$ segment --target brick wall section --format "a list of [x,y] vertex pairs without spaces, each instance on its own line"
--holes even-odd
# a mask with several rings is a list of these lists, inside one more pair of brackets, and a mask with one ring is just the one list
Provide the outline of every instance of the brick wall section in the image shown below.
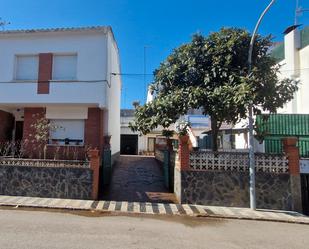
[[52,72],[53,54],[51,53],[42,53],[40,54],[39,55],[39,65],[38,82],[38,86],[37,93],[40,94],[49,94],[49,82],[52,78]]
[[287,138],[283,139],[283,143],[284,151],[288,158],[289,162],[289,171],[291,175],[298,175],[300,174],[299,159],[299,148],[296,146],[297,144],[298,139],[295,137],[289,137],[291,138]]
[[[25,108],[24,119],[24,131],[23,138],[25,146],[25,156],[31,158],[43,158],[43,148],[45,144],[43,142],[39,150],[39,144],[35,142],[33,137],[35,134],[35,129],[31,125],[35,124],[36,120],[40,118],[45,117],[46,109],[44,108]],[[54,146],[47,146],[46,157],[48,159],[55,159],[60,160],[64,159],[69,160],[84,160],[86,156],[85,147],[63,146],[58,147]],[[40,154],[41,151],[41,156]]]
[[12,137],[12,133],[14,125],[14,118],[12,114],[4,111],[0,110],[0,142],[4,142],[10,140]]
[[[31,126],[35,123],[37,119],[45,116],[46,110],[45,108],[25,108],[24,119],[24,141],[26,141],[25,148],[25,156],[32,158],[39,158],[41,151],[41,159],[42,157],[42,149],[45,144],[41,144],[41,150],[39,150],[39,144],[34,141],[35,129]],[[92,148],[96,148],[100,151],[102,151],[104,143],[103,128],[103,111],[99,108],[88,108],[88,118],[85,122],[85,145],[89,146]],[[57,146],[47,146],[47,151],[46,155],[48,159],[77,159],[81,160],[85,159],[85,152],[86,152],[84,147],[66,146],[61,146],[57,148]]]
[[297,146],[298,138],[296,137],[291,137],[283,139],[283,145],[284,151],[288,158],[289,163],[290,185],[291,192],[292,206],[292,210],[295,211],[302,213],[303,208],[302,203],[302,196],[301,181],[300,174],[299,159],[300,161],[299,149]]
[[90,150],[88,154],[90,159],[90,167],[93,172],[92,187],[92,198],[93,200],[97,200],[98,199],[99,183],[99,176],[100,162],[99,151],[95,149],[96,150]]
[[38,158],[40,150],[38,149],[39,145],[36,141],[34,141],[35,130],[32,126],[36,121],[38,119],[44,117],[46,112],[45,108],[25,108],[24,111],[24,116],[23,139],[25,143],[25,155],[28,157],[34,158]]
[[177,164],[180,170],[183,171],[190,170],[190,156],[189,141],[189,137],[187,136],[180,136],[179,139],[179,161]]
[[96,148],[102,151],[104,143],[103,132],[103,111],[99,108],[88,108],[88,118],[85,122],[85,144],[91,147],[92,148]]

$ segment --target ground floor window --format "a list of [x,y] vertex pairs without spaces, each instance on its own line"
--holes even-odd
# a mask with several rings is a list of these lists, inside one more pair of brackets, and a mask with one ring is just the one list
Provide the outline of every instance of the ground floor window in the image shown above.
[[84,138],[85,120],[71,120],[55,119],[51,119],[50,122],[50,144],[61,145],[83,145],[84,143]]
[[148,152],[154,152],[155,150],[155,138],[151,137],[149,138],[148,139]]

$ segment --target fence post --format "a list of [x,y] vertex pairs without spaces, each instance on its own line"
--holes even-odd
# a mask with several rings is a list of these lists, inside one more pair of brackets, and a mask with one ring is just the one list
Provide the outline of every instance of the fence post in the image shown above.
[[189,145],[188,140],[189,142],[189,136],[180,136],[179,139],[179,155],[178,166],[181,171],[188,170],[189,170],[190,166],[190,154]]
[[92,189],[92,198],[93,200],[97,200],[98,199],[99,181],[99,172],[100,162],[99,151],[96,149],[88,151],[88,155],[90,159],[90,167],[93,172]]
[[179,139],[178,158],[176,158],[176,166],[174,169],[174,192],[176,197],[181,204],[183,202],[182,195],[183,197],[182,178],[184,173],[190,169],[190,154],[188,140],[189,142],[189,137],[187,136],[180,136]]
[[164,153],[163,168],[164,177],[164,181],[166,188],[170,189],[170,176],[169,172],[170,162],[170,151],[168,150],[164,150],[163,153]]
[[290,137],[288,138],[284,138],[283,141],[283,148],[288,160],[290,179],[291,192],[292,198],[292,209],[293,211],[302,212],[302,205],[301,186],[300,169],[299,162],[300,158],[299,153],[299,149],[297,146],[298,138],[294,137]]

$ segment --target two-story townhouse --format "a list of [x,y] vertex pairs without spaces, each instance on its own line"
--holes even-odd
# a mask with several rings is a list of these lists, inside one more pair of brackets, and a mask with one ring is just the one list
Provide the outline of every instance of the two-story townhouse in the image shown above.
[[[297,136],[300,140],[299,146],[302,155],[309,155],[309,135],[307,127],[309,120],[309,100],[308,96],[309,88],[309,27],[299,28],[300,25],[294,25],[287,28],[284,32],[284,41],[275,43],[270,52],[272,56],[276,59],[280,70],[278,76],[280,78],[291,78],[299,81],[299,90],[295,92],[293,100],[285,104],[283,108],[278,109],[277,114],[272,114],[266,123],[259,117],[257,117],[259,127],[267,134],[262,145],[255,140],[255,149],[259,152],[274,152],[278,153],[282,151],[282,145],[281,141],[282,137],[291,136]],[[248,139],[247,120],[242,120],[231,129],[228,133],[234,134],[234,139],[227,138],[233,141],[237,149],[248,149]],[[226,143],[226,149],[231,148],[231,143]]]
[[309,100],[308,96],[309,88],[309,27],[300,28],[301,25],[294,25],[287,28],[284,32],[284,38],[283,42],[277,43],[271,52],[273,56],[277,61],[280,66],[280,72],[278,76],[284,78],[291,78],[299,81],[299,88],[297,92],[295,92],[293,100],[289,102],[282,108],[278,110],[278,114],[274,114],[269,117],[266,122],[262,119],[258,118],[258,123],[261,129],[267,135],[264,141],[266,152],[273,152],[277,153],[282,151],[282,147],[281,138],[291,136],[299,138],[298,146],[302,157],[309,157],[309,132],[308,128],[309,118]]
[[25,146],[26,156],[35,148],[33,139],[34,127],[38,119],[45,118],[58,129],[50,130],[47,148],[47,155],[52,154],[56,148],[70,146],[79,149],[88,146],[102,150],[107,139],[111,136],[110,144],[113,157],[120,153],[120,105],[121,85],[119,52],[111,27],[87,27],[85,28],[67,28],[0,31],[0,141],[17,140],[30,141]]
[[278,111],[279,113],[298,114],[309,114],[309,100],[308,96],[309,88],[309,26],[306,27],[300,30],[298,27],[300,25],[295,25],[288,28],[284,31],[285,36],[283,42],[277,44],[272,51],[273,56],[277,59],[278,63],[281,67],[279,76],[283,78],[292,78],[300,81],[299,90],[295,94],[294,99],[288,103],[283,108]]

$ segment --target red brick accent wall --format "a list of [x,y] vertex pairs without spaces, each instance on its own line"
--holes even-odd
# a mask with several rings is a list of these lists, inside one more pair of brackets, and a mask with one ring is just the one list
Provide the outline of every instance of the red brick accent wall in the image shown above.
[[38,86],[37,93],[40,94],[49,94],[49,82],[52,78],[52,72],[53,54],[51,53],[42,53],[40,54],[39,55],[39,65],[38,82]]
[[179,161],[178,163],[180,170],[189,170],[190,168],[190,156],[189,141],[189,137],[187,136],[180,136],[179,139]]
[[12,139],[12,133],[14,126],[14,118],[12,114],[4,111],[0,110],[0,142],[4,142]]
[[88,108],[88,118],[85,122],[85,144],[93,148],[97,148],[101,151],[102,150],[104,145],[103,128],[103,111],[99,108]]
[[[46,112],[45,108],[25,108],[24,119],[24,132],[23,136],[25,143],[25,157],[37,158],[42,157],[42,149],[45,144],[39,144],[34,140],[35,130],[32,126],[38,118],[44,117]],[[85,145],[89,146],[92,148],[96,148],[101,151],[104,145],[103,126],[103,111],[99,108],[88,108],[88,118],[85,122]],[[77,159],[84,160],[87,152],[83,146],[56,146],[48,145],[47,148],[46,155],[48,159]]]
[[90,163],[90,167],[93,171],[93,175],[92,190],[92,198],[93,200],[97,200],[98,199],[99,187],[99,176],[100,162],[99,151],[97,150],[90,150],[89,153]]
[[[25,156],[33,158],[38,158],[39,156],[39,144],[35,141],[34,140],[35,130],[32,126],[36,121],[38,119],[44,117],[46,112],[45,108],[25,108],[24,111],[24,121],[23,134],[23,138],[25,145]],[[41,147],[43,146],[42,144]]]
[[283,139],[283,143],[284,151],[288,158],[289,164],[289,171],[291,175],[298,175],[300,174],[299,159],[299,148],[297,147],[297,143],[298,139],[295,137],[289,137],[291,138],[287,138]]

